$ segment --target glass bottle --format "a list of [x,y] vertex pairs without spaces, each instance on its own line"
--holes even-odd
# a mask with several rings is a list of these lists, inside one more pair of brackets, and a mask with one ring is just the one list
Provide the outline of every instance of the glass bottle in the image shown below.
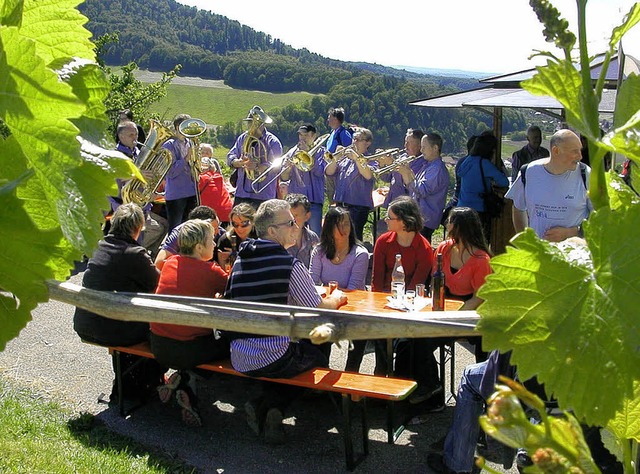
[[395,258],[395,262],[391,277],[391,289],[393,298],[397,301],[401,301],[404,297],[405,283],[405,273],[403,268],[400,254],[396,254]]
[[437,266],[435,271],[432,276],[432,311],[443,311],[445,306],[445,278],[443,270],[443,258],[442,253],[437,253]]
[[230,236],[231,248],[229,258],[227,262],[226,269],[227,273],[230,274],[234,263],[237,257],[238,251],[237,236],[235,233]]

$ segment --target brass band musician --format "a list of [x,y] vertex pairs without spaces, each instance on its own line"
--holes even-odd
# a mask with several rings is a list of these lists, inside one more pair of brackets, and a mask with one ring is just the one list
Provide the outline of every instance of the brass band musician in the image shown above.
[[189,159],[191,151],[192,141],[179,131],[180,124],[191,117],[186,114],[179,114],[173,119],[174,133],[174,138],[169,139],[161,146],[171,152],[173,161],[165,178],[165,198],[169,232],[179,224],[187,220],[189,212],[198,205],[197,196],[197,184],[194,179]]
[[[286,193],[301,194],[307,197],[311,207],[311,217],[309,221],[309,226],[316,234],[320,234],[322,226],[323,207],[325,188],[325,177],[324,173],[326,162],[323,157],[325,149],[322,145],[315,147],[312,159],[311,168],[307,171],[303,171],[297,166],[290,166],[285,169],[281,176],[281,181],[289,181]],[[298,135],[299,139],[298,144],[290,149],[285,156],[285,161],[292,158],[301,151],[306,152],[310,151],[316,139],[316,128],[311,124],[304,124],[298,128]]]
[[[411,170],[415,173],[422,167],[423,163],[421,159],[421,140],[424,134],[423,130],[413,129],[408,129],[405,136],[404,147],[404,152],[399,154],[395,161],[414,159],[407,164]],[[407,184],[400,173],[397,169],[379,175],[380,179],[389,184],[389,189],[382,207],[387,208],[392,201],[398,197],[411,194]],[[392,157],[381,157],[378,161],[381,168],[393,164]]]
[[[254,106],[243,121],[248,123],[249,129],[241,134],[227,154],[227,164],[237,170],[237,179],[234,205],[245,202],[250,204],[256,208],[264,201],[276,198],[277,179],[275,179],[267,186],[257,192],[254,188],[254,180],[272,165],[275,159],[282,156],[283,149],[280,140],[272,133],[266,129],[266,125],[274,121],[258,106]],[[274,167],[264,179],[269,180],[279,172],[279,167]]]
[[343,155],[329,162],[324,170],[327,176],[336,176],[336,187],[333,200],[337,205],[348,209],[355,228],[355,236],[362,242],[364,229],[369,213],[373,208],[372,192],[375,180],[373,172],[377,167],[377,163],[368,161],[365,155],[373,140],[371,131],[364,128],[357,128],[352,143],[349,147],[338,147],[334,156]]

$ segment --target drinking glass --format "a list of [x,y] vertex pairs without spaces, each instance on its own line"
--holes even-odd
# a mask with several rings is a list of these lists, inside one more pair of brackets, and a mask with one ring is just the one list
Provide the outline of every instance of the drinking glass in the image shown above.
[[416,299],[417,298],[419,298],[424,299],[426,295],[425,292],[425,285],[423,284],[417,284],[415,288]]
[[405,301],[405,305],[408,310],[411,311],[415,310],[415,300],[416,292],[413,290],[407,290],[405,293],[404,297]]

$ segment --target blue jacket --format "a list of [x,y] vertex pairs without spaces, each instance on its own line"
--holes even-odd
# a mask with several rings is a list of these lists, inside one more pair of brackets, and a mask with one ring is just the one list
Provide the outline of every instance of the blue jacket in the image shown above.
[[484,173],[487,189],[490,190],[493,183],[499,187],[509,187],[509,179],[492,163],[486,159],[482,159],[478,156],[468,156],[461,164],[458,169],[458,175],[460,178],[460,192],[457,207],[469,207],[474,209],[479,212],[484,212],[484,202],[481,194],[485,192],[481,176],[480,163],[482,163],[482,169]]

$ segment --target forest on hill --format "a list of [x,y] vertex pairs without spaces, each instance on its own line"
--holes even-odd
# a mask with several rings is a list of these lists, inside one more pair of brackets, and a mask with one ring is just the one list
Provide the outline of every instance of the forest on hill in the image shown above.
[[[119,41],[105,46],[101,51],[102,60],[108,65],[121,65],[134,62],[140,67],[158,71],[168,71],[181,64],[181,75],[223,80],[230,87],[275,92],[307,91],[318,95],[307,103],[269,112],[277,121],[273,128],[283,139],[295,141],[295,131],[302,120],[314,123],[325,131],[324,120],[329,106],[344,106],[347,112],[347,121],[371,129],[374,134],[376,147],[399,146],[408,127],[439,132],[445,139],[444,152],[456,152],[463,149],[468,137],[490,128],[490,116],[472,110],[444,110],[409,106],[409,101],[477,87],[477,80],[456,77],[428,76],[366,63],[349,63],[322,57],[305,49],[295,49],[277,39],[222,16],[180,4],[172,0],[149,0],[133,2],[129,0],[87,0],[78,7],[89,19],[87,27],[94,35],[94,40],[104,35],[117,33]],[[526,129],[526,115],[517,111],[507,111],[504,116],[505,132]],[[226,146],[239,130],[240,124],[230,117],[228,123],[218,124],[218,140]]]

